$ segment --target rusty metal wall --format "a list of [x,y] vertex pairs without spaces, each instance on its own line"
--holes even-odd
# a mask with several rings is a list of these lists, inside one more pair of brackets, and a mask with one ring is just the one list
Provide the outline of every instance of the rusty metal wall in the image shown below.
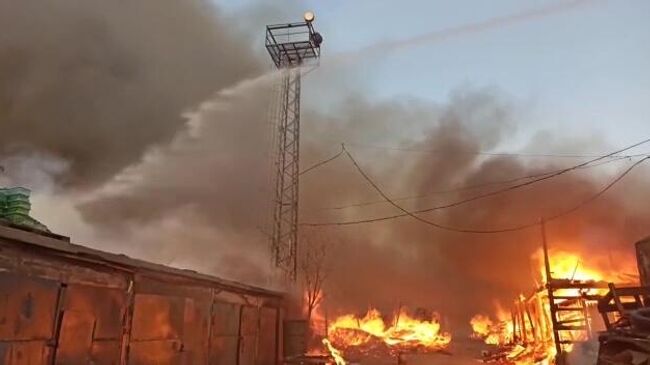
[[52,340],[55,332],[57,305],[60,287],[58,282],[36,278],[24,277],[5,272],[0,274],[0,357],[2,364],[13,365],[31,364],[38,365],[51,363],[53,352]]
[[239,338],[240,316],[241,307],[239,304],[222,302],[214,302],[212,306],[212,310],[210,342],[209,354],[210,364],[237,364],[239,345]]
[[276,308],[266,308],[262,307],[259,314],[260,322],[259,328],[258,363],[260,365],[273,365],[277,363],[278,359],[277,349],[279,348],[279,344],[278,337],[280,332],[278,327],[279,315],[279,310]]
[[258,350],[257,345],[258,345],[259,313],[258,308],[246,305],[241,308],[239,356],[239,365],[255,365]]
[[127,308],[127,296],[125,291],[117,289],[86,286],[73,284],[63,288],[62,318],[60,323],[56,353],[56,364],[75,365],[79,364],[116,365],[120,363],[122,344],[122,336],[125,323],[124,318]]
[[94,264],[80,258],[79,262],[68,256],[62,257],[6,246],[0,236],[0,364],[13,365],[149,365],[160,364],[199,365],[204,364],[227,365],[278,365],[278,326],[281,301],[213,288],[168,274],[149,273],[145,275]]

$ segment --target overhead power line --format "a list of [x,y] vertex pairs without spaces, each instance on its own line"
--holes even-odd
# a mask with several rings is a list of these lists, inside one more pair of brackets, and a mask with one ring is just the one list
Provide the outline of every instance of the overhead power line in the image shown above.
[[[421,213],[450,208],[471,202],[518,189],[522,187],[531,185],[544,180],[550,179],[574,170],[579,169],[599,161],[621,153],[644,144],[650,142],[650,138],[624,148],[596,158],[555,172],[535,179],[497,190],[464,199],[443,205],[413,211],[413,213]],[[398,218],[409,215],[404,213],[393,215],[368,219],[361,221],[325,223],[321,225],[333,225],[350,224],[367,223]],[[345,149],[347,155],[351,157],[347,151],[347,149]]]
[[[524,224],[506,228],[490,230],[468,229],[464,229],[443,225],[423,218],[416,215],[419,211],[409,211],[399,205],[388,197],[383,191],[363,170],[345,147],[343,147],[346,155],[351,161],[357,170],[372,187],[388,202],[404,213],[402,214],[386,217],[362,220],[342,222],[320,223],[304,223],[301,225],[310,226],[339,226],[360,224],[380,221],[382,220],[393,219],[405,216],[409,216],[423,223],[445,230],[463,233],[482,233],[486,234],[510,232],[521,230],[537,225],[539,222]],[[546,221],[550,221],[571,213],[601,196],[618,182],[632,170],[650,157],[646,157],[635,163],[609,184],[594,195],[590,197],[576,206],[568,210],[547,218]],[[593,162],[630,149],[650,141],[650,139],[646,140],[607,155],[598,158],[591,161]],[[568,171],[586,165],[585,163],[564,170]],[[550,176],[558,176],[556,174]],[[506,191],[510,189],[503,189]]]
[[343,145],[341,145],[341,148],[338,153],[329,158],[326,159],[321,161],[314,164],[308,168],[300,172],[299,175],[302,175],[307,173],[330,162],[336,159],[342,155],[344,151],[343,149]]
[[[580,158],[594,158],[602,156],[602,154],[573,154],[551,153],[537,153],[515,152],[499,152],[477,151],[454,151],[453,155],[472,155],[501,157],[517,157],[540,158],[569,158],[573,159]],[[353,142],[345,142],[346,145],[362,148],[371,149],[386,150],[417,153],[430,154],[450,154],[448,150],[427,149],[412,147],[390,146],[386,146]],[[625,158],[634,157],[634,155],[614,155],[610,157],[619,158],[617,157]]]
[[627,169],[602,189],[595,194],[582,201],[581,203],[577,205],[572,208],[552,216],[544,218],[547,222],[561,217],[570,214],[595,200],[604,194],[619,182],[635,168],[639,166],[642,163],[650,159],[650,155],[638,161],[633,164]]
[[[422,194],[398,197],[393,199],[395,201],[404,201],[428,198],[442,194],[454,193],[478,189],[491,186],[495,186],[513,183],[520,181],[546,176],[560,171],[565,169],[556,169],[556,170],[522,176],[503,180],[498,180],[446,189],[428,192],[424,194]],[[340,210],[388,203],[384,200],[371,200],[373,201],[368,201],[330,207],[321,208],[321,210]],[[615,162],[631,158],[648,156],[650,153],[644,153],[646,154],[641,154],[617,157],[610,160],[604,161],[587,166],[582,167],[582,169],[588,169]]]

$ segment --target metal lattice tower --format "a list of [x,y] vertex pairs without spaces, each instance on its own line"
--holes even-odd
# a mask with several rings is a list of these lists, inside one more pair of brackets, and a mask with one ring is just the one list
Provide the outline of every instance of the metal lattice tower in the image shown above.
[[266,26],[266,47],[275,65],[281,72],[281,83],[278,98],[277,112],[272,116],[277,135],[277,150],[274,195],[273,230],[271,238],[271,248],[274,264],[291,282],[297,279],[299,175],[300,138],[300,110],[301,74],[303,66],[315,65],[320,57],[321,35],[314,30],[312,23],[314,19],[313,13],[307,11],[304,22],[273,25]]

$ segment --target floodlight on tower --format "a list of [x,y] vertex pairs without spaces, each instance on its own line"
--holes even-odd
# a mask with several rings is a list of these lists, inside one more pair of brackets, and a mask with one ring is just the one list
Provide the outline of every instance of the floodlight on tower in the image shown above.
[[315,18],[315,14],[311,11],[306,11],[304,14],[304,20],[309,23],[313,22]]

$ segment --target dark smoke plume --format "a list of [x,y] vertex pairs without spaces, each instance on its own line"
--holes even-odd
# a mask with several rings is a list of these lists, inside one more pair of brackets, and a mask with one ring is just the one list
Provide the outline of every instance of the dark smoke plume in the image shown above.
[[[262,62],[248,47],[247,38],[234,33],[215,8],[199,1],[113,2],[85,1],[0,1],[0,150],[14,172],[27,165],[41,170],[43,164],[24,163],[51,155],[61,162],[47,168],[96,234],[97,246],[179,266],[185,266],[260,284],[267,278],[268,262],[265,219],[270,213],[270,129],[267,118],[274,75],[259,76]],[[365,169],[391,196],[427,195],[431,192],[539,173],[574,164],[577,160],[479,155],[475,152],[507,147],[518,129],[527,129],[526,112],[493,89],[461,89],[441,103],[405,98],[375,102],[353,94],[323,111],[303,108],[302,166],[336,154],[343,141]],[[328,265],[332,272],[326,284],[326,305],[332,312],[365,310],[370,305],[388,311],[400,304],[438,309],[446,320],[461,326],[476,312],[490,312],[496,299],[505,304],[518,293],[532,288],[537,267],[531,267],[531,257],[541,244],[537,229],[493,235],[470,235],[441,231],[407,217],[378,223],[340,228],[303,228],[302,234],[329,244]],[[606,195],[564,219],[548,224],[550,244],[593,254],[613,255],[616,262],[630,254],[632,241],[646,235],[650,216],[643,180],[647,173],[642,166]],[[630,162],[623,160],[597,168],[575,172],[543,183],[443,211],[428,213],[423,216],[454,227],[488,229],[527,223],[568,208],[596,192],[617,171]],[[343,157],[301,177],[301,221],[306,222],[343,221],[398,213],[389,204],[378,204],[334,210],[330,208],[378,199],[377,195]],[[563,136],[557,131],[534,137],[526,151],[592,153],[611,149],[600,138]],[[402,202],[407,209],[419,209],[450,202],[491,189],[483,188]],[[408,153],[366,145],[407,146],[435,153]],[[17,180],[27,181],[22,171]]]
[[0,135],[0,153],[15,154],[25,149],[35,149],[64,158],[71,164],[68,173],[58,177],[60,182],[72,187],[86,187],[101,183],[138,159],[150,145],[168,142],[182,125],[181,113],[212,93],[256,72],[259,68],[243,38],[232,33],[228,24],[208,1],[196,0],[183,1],[167,0],[158,1],[36,0],[15,1],[1,0],[0,5],[0,121],[2,128]]

